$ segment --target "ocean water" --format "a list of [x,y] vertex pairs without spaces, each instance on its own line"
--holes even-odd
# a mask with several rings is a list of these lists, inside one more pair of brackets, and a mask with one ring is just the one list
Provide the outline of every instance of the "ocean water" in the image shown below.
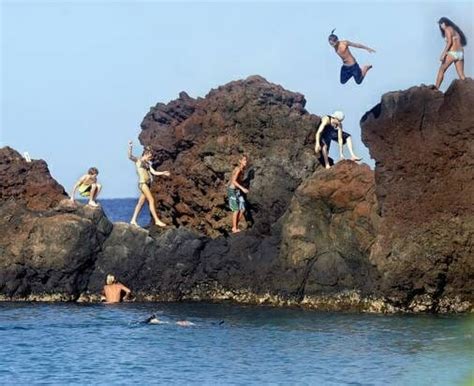
[[[108,218],[113,222],[130,222],[132,216],[136,205],[138,200],[137,198],[121,198],[119,199],[99,199],[98,201],[102,207]],[[149,225],[151,217],[148,206],[146,202],[142,209],[138,219],[138,223],[143,226]],[[157,208],[158,212],[159,215],[159,208]]]
[[[25,384],[36,383],[59,384],[246,384],[372,385],[468,385],[471,379],[474,362],[472,320],[467,316],[399,315],[383,315],[332,313],[223,304],[164,303],[132,303],[115,305],[91,304],[0,303],[0,384]],[[139,323],[155,311],[166,324],[152,325]],[[179,320],[189,320],[194,326],[180,327],[174,323]]]
[[[138,384],[222,384],[245,385],[252,384],[321,385],[470,385],[474,380],[474,318],[466,315],[379,315],[323,312],[221,304],[169,303],[128,303],[116,305],[92,304],[0,303],[0,384]],[[129,221],[136,203],[135,199],[99,200],[111,221]],[[154,312],[166,323],[155,325],[139,323]],[[144,208],[139,222],[145,226],[149,220],[148,209]],[[189,320],[194,326],[182,327],[175,323],[180,320]]]

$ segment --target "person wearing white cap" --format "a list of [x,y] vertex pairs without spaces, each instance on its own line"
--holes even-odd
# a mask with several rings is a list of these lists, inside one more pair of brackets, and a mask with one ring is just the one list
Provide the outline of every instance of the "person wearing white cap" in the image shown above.
[[352,161],[359,161],[363,158],[356,156],[353,150],[353,147],[351,135],[342,130],[342,122],[344,119],[344,113],[340,111],[335,111],[332,115],[328,115],[323,117],[316,133],[315,151],[318,155],[321,151],[326,169],[330,169],[329,154],[330,144],[332,140],[338,142],[339,146],[340,158],[344,160],[343,147],[346,143],[350,153]]

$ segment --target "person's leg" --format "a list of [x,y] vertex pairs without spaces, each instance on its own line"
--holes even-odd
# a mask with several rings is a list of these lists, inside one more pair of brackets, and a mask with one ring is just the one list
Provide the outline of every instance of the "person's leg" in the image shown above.
[[130,222],[133,226],[134,225],[138,226],[137,219],[140,212],[145,202],[146,198],[144,194],[142,193],[141,193],[134,211],[132,218]]
[[102,185],[98,183],[94,185],[96,185],[96,190],[94,196],[94,201],[96,200],[101,191],[102,187]]
[[348,135],[345,139],[347,146],[351,155],[351,160],[355,161],[359,161],[363,159],[357,156],[356,156],[353,150],[353,146],[352,139],[350,135]]
[[455,67],[459,77],[461,80],[465,80],[464,67],[464,60],[459,60],[455,62]]
[[232,233],[236,233],[241,231],[238,229],[239,215],[240,211],[233,211],[232,218]]
[[340,83],[343,84],[347,83],[347,82],[352,76],[352,74],[350,70],[350,67],[346,66],[342,65],[344,66],[341,66],[340,77]]
[[438,90],[444,78],[444,74],[449,67],[454,61],[454,58],[449,54],[447,54],[445,60],[441,65],[439,69],[435,85],[435,86]]
[[166,224],[161,221],[158,217],[156,210],[154,197],[153,196],[147,184],[142,184],[141,187],[142,187],[142,191],[144,194],[149,204],[149,208],[155,222],[155,225],[162,227],[166,227]]
[[354,76],[354,78],[357,84],[361,84],[363,80],[364,80],[367,73],[373,66],[371,65],[364,65],[362,69],[361,70],[359,66],[358,74]]
[[329,158],[328,153],[329,153],[329,149],[327,145],[328,144],[323,143],[321,150],[322,152],[325,165],[325,168],[328,169],[330,168]]
[[237,228],[238,230],[238,226],[243,216],[244,212],[244,210],[240,210],[238,211],[237,222]]
[[93,183],[91,186],[90,194],[89,199],[88,205],[95,207],[99,206],[98,205],[95,201],[95,198],[97,190],[97,184]]

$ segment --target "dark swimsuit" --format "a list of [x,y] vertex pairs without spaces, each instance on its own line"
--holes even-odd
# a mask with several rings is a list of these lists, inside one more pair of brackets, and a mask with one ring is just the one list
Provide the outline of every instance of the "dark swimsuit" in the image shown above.
[[[330,146],[331,140],[338,142],[338,131],[335,127],[331,125],[330,121],[329,122],[324,128],[321,134],[320,141],[321,148],[324,145],[328,146],[327,147],[328,153]],[[347,133],[343,131],[342,130],[342,134],[343,144],[347,143],[346,142],[348,137],[351,135]],[[328,116],[329,120],[332,117]]]
[[341,68],[340,77],[340,81],[343,85],[344,84],[352,77],[354,77],[354,79],[357,84],[361,84],[364,78],[362,75],[362,72],[357,62],[352,65],[348,66],[344,64]]

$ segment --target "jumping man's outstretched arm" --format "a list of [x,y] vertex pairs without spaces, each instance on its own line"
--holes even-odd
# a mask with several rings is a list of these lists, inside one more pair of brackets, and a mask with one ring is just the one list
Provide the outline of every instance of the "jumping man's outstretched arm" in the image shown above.
[[323,117],[316,133],[315,138],[315,152],[317,153],[321,150],[320,145],[320,138],[323,130],[325,126],[329,123],[330,119],[330,118],[326,116],[324,117]]
[[364,49],[371,53],[377,52],[375,50],[366,46],[361,44],[348,41],[347,40],[347,45],[351,47],[357,48]]
[[131,141],[129,141],[128,146],[128,157],[131,161],[136,162],[137,160],[137,158],[133,156],[132,151],[133,153],[133,142]]

